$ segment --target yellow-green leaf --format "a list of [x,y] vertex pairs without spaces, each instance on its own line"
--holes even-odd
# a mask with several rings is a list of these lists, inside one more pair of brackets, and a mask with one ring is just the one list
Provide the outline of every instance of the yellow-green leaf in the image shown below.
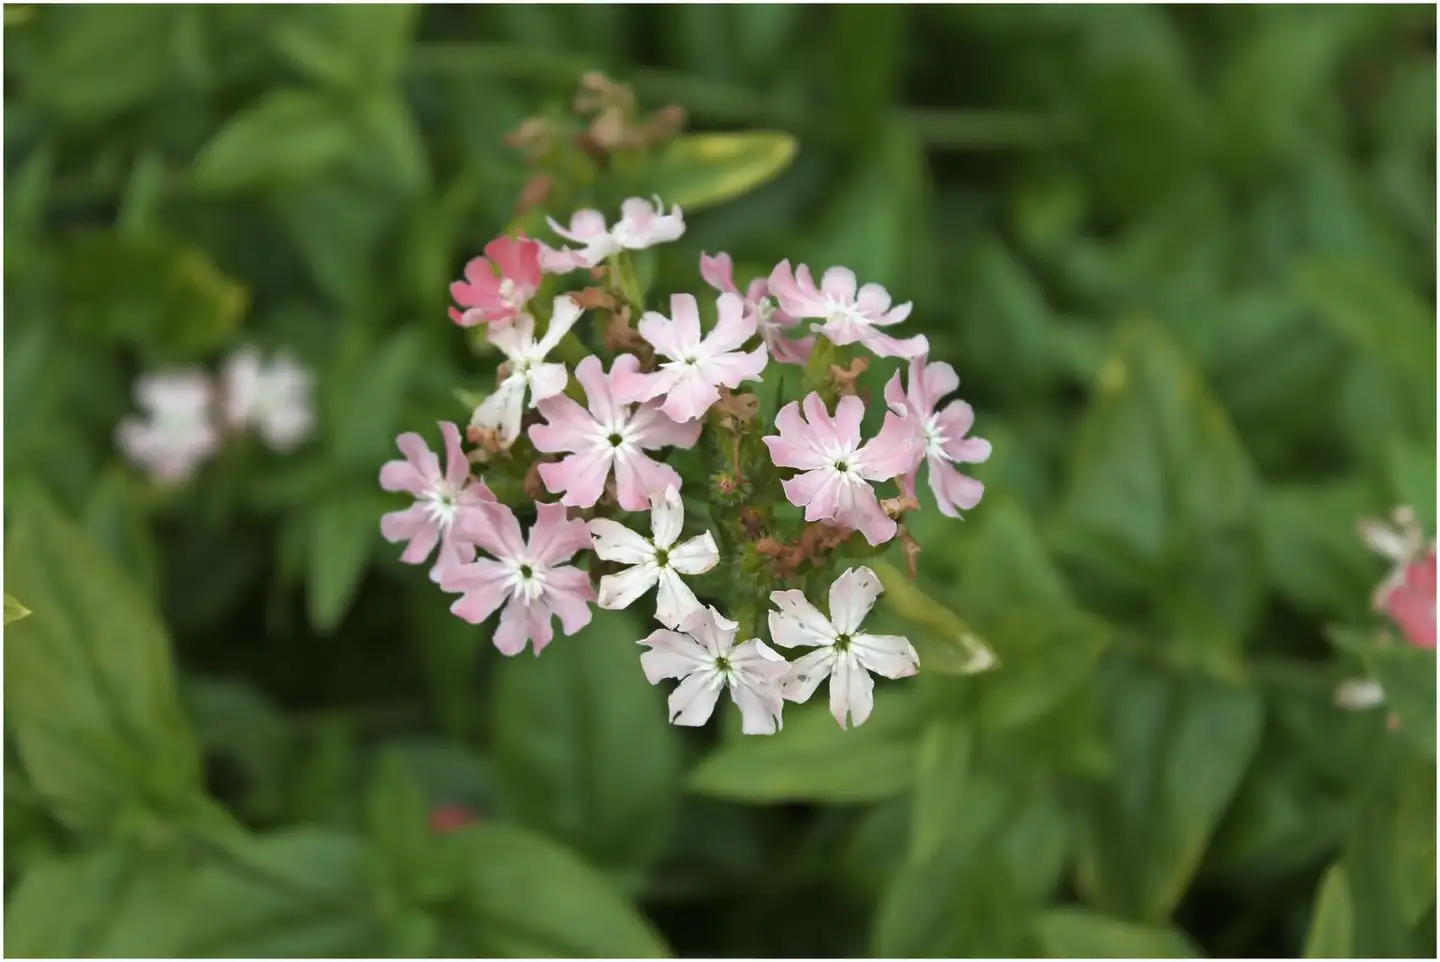
[[775,178],[789,165],[797,149],[796,140],[790,135],[782,132],[753,131],[742,133],[693,134],[679,137],[670,143],[654,164],[652,188],[666,204],[676,204],[687,210],[695,210],[719,204],[742,195]]
[[1346,875],[1339,864],[1331,866],[1323,876],[1306,941],[1305,958],[1345,958],[1353,956],[1354,911]]
[[8,594],[4,595],[4,619],[3,623],[6,625],[19,620],[31,614],[30,610],[26,608],[19,602]]
[[886,607],[916,626],[927,630],[910,636],[925,671],[945,674],[973,674],[997,667],[999,661],[984,640],[962,619],[946,606],[928,595],[903,573],[884,562],[872,561],[870,565],[880,579],[885,590],[883,601]]

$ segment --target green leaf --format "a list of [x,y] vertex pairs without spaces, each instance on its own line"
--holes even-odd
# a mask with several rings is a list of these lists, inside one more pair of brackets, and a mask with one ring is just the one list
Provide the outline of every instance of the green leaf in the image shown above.
[[320,94],[305,89],[273,89],[260,101],[235,115],[207,143],[196,158],[192,174],[200,189],[221,192],[247,190],[309,179],[339,161],[352,149],[355,137],[350,123],[339,106]]
[[873,714],[865,724],[850,730],[840,729],[823,703],[787,708],[784,731],[768,737],[749,737],[719,746],[699,764],[690,777],[689,789],[702,795],[750,803],[809,801],[834,804],[873,802],[901,794],[913,784],[920,743],[919,701],[915,693],[901,689],[877,689]]
[[57,815],[76,829],[104,830],[134,810],[183,805],[201,792],[200,759],[174,687],[169,643],[160,620],[114,562],[38,492],[20,492],[6,542],[5,583],[44,614],[13,624],[7,632],[4,656],[6,709],[22,759],[37,789],[55,805]]
[[1304,958],[1349,958],[1354,956],[1353,947],[1354,918],[1348,883],[1342,865],[1334,864],[1324,873],[1316,900],[1305,945]]
[[912,862],[923,862],[936,854],[945,840],[954,817],[956,807],[965,804],[965,787],[971,774],[975,735],[964,719],[941,717],[931,722],[922,734],[918,755],[910,838],[909,857]]
[[1107,712],[1107,728],[1117,759],[1111,783],[1088,782],[1078,786],[1082,812],[1080,883],[1096,906],[1116,915],[1156,923],[1164,921],[1182,897],[1203,856],[1210,836],[1235,792],[1257,746],[1262,722],[1262,703],[1258,691],[1215,681],[1194,673],[1182,678],[1147,665],[1113,660],[1103,667],[1099,680]]
[[988,732],[1010,729],[1029,724],[1058,708],[1078,688],[1093,679],[1097,663],[1115,639],[1116,632],[1108,623],[1078,611],[1047,611],[1017,607],[995,623],[987,635],[997,653],[1002,669],[964,680],[965,696],[972,704],[972,718]]
[[308,585],[308,612],[312,628],[323,634],[331,632],[339,625],[350,608],[378,540],[380,517],[394,505],[391,500],[375,491],[358,491],[329,496],[321,500],[310,517],[311,531]]
[[1057,908],[1045,912],[1036,922],[1036,934],[1045,955],[1053,958],[1197,958],[1201,954],[1196,946],[1183,934],[1175,929],[1147,926],[1110,918],[1083,909]]
[[383,87],[393,82],[402,65],[412,38],[418,7],[404,4],[386,4],[368,8],[339,6],[329,7],[289,8],[275,30],[274,39],[277,48],[293,67],[317,82],[343,90]]
[[1057,367],[1055,321],[1037,281],[997,237],[983,236],[967,247],[957,283],[970,293],[962,302],[961,329],[967,364],[975,370],[1005,370],[1007,376],[994,382],[1012,398],[1032,396]]
[[6,593],[4,597],[4,626],[26,617],[32,613],[29,609],[25,607],[17,600]]
[[1433,533],[1436,529],[1436,460],[1434,447],[1397,440],[1390,444],[1387,461],[1389,487],[1395,503],[1412,507],[1423,530]]
[[578,638],[558,640],[539,657],[517,657],[502,664],[492,698],[492,740],[501,808],[519,822],[567,843],[604,869],[641,870],[660,854],[670,831],[679,780],[678,738],[668,722],[661,692],[646,683],[635,642],[644,632],[627,614],[597,611],[595,620]]
[[468,829],[448,837],[456,859],[468,867],[461,919],[450,922],[452,938],[472,957],[635,958],[665,957],[671,953],[658,934],[603,876],[562,847],[516,827],[497,823]]
[[1136,605],[1152,604],[1156,616],[1179,632],[1203,639],[1202,653],[1228,659],[1259,612],[1264,587],[1256,521],[1257,484],[1250,464],[1224,412],[1182,354],[1154,324],[1132,323],[1120,332],[1115,353],[1101,373],[1096,397],[1082,427],[1063,506],[1059,545],[1076,576],[1105,594],[1115,611],[1133,618]]
[[871,560],[869,565],[880,579],[885,590],[882,600],[882,611],[895,615],[924,630],[911,638],[925,672],[967,675],[985,671],[997,666],[995,655],[980,636],[949,608],[927,594],[898,569],[877,560]]
[[194,922],[181,954],[196,957],[296,957],[307,956],[350,957],[371,954],[382,938],[372,901],[367,897],[363,843],[353,836],[324,829],[308,828],[276,832],[232,847],[228,854],[198,875],[186,907]]
[[[369,361],[346,387],[341,405],[331,412],[329,420],[336,425],[333,440],[334,459],[340,465],[357,469],[364,468],[367,475],[388,456],[393,456],[395,438],[401,425],[404,403],[410,392],[416,371],[424,359],[424,339],[412,328],[395,334],[377,349],[367,353]],[[429,442],[434,449],[441,450],[440,437],[431,435]]]
[[1376,510],[1376,498],[1364,483],[1358,480],[1320,485],[1274,485],[1267,490],[1262,503],[1261,528],[1269,577],[1284,597],[1299,609],[1331,620],[1352,621],[1363,614],[1376,577],[1377,563],[1357,534],[1356,521]]
[[116,846],[37,863],[22,874],[6,902],[4,951],[11,957],[67,958],[172,957],[179,953],[184,931],[191,921],[178,907],[186,897],[195,872],[187,860],[176,854]]
[[655,161],[651,175],[653,190],[667,204],[674,204],[689,212],[720,204],[740,196],[776,178],[788,167],[797,149],[796,138],[785,132],[751,131],[742,133],[707,133],[682,135],[670,142]]
[[1294,278],[1298,291],[1328,325],[1354,345],[1381,358],[1412,381],[1419,394],[1434,394],[1436,333],[1434,315],[1421,300],[1382,266],[1351,258],[1315,257],[1301,263]]
[[61,250],[60,283],[66,292],[63,317],[69,329],[86,340],[102,344],[120,344],[140,350],[156,360],[188,359],[210,352],[229,339],[246,311],[249,297],[246,288],[217,269],[204,251],[174,239],[154,235],[134,236],[105,231],[86,230],[69,237]]
[[1363,654],[1364,661],[1384,690],[1386,703],[1398,718],[1402,737],[1433,759],[1436,753],[1436,651],[1415,648],[1404,642],[1370,647]]

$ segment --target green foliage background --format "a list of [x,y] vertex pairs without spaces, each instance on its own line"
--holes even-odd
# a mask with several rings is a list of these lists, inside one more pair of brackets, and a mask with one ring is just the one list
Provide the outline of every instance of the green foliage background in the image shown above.
[[[5,8],[5,591],[31,612],[5,633],[5,950],[15,955],[354,955],[1425,956],[1435,953],[1434,654],[1374,646],[1368,593],[1385,571],[1355,537],[1355,520],[1408,501],[1435,527],[1435,12],[1429,7],[195,6]],[[780,260],[847,265],[917,304],[912,323],[958,371],[993,448],[985,500],[962,524],[922,512],[918,590],[880,609],[925,649],[969,628],[986,637],[1003,666],[979,677],[931,673],[882,688],[870,723],[842,733],[819,705],[790,710],[781,736],[741,739],[733,713],[700,732],[673,730],[636,657],[637,617],[613,612],[536,658],[502,659],[379,534],[377,472],[400,430],[468,416],[451,391],[489,389],[489,367],[445,318],[448,280],[509,222],[526,170],[500,138],[527,116],[562,109],[590,66],[634,84],[645,105],[683,104],[696,131],[788,131],[799,150],[784,171],[746,151],[647,174],[689,209],[687,236],[658,252],[655,290],[700,292],[697,253],[730,250],[746,278]],[[120,462],[111,440],[136,373],[163,363],[216,362],[241,341],[292,347],[319,371],[320,433],[290,458],[235,443],[185,490],[160,492]],[[1385,683],[1398,723],[1332,706],[1337,684],[1369,671]],[[427,813],[445,803],[479,812],[476,826],[437,837]]]

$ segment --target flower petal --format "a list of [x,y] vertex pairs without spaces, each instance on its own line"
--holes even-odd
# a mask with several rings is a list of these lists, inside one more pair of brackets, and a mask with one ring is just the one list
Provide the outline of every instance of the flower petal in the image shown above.
[[453,567],[442,575],[441,588],[448,592],[461,592],[461,597],[453,603],[450,609],[453,614],[472,624],[480,624],[501,607],[511,595],[506,583],[510,573],[504,566],[490,559],[481,559],[472,563]]
[[832,715],[842,728],[857,727],[867,720],[873,708],[873,680],[867,671],[852,657],[842,657],[837,659],[831,675],[830,688],[830,707]]
[[592,616],[590,605],[596,597],[587,572],[572,566],[550,568],[546,573],[546,583],[543,595],[544,602],[560,618],[564,633],[568,636],[574,635],[590,623]]
[[629,426],[635,433],[635,443],[644,449],[651,450],[671,446],[689,449],[696,443],[704,425],[699,421],[677,422],[663,413],[658,404],[645,404],[637,408],[631,417]]
[[837,660],[835,650],[829,646],[809,652],[791,663],[779,682],[779,686],[783,699],[791,702],[802,703],[809,699],[824,680],[831,675]]
[[532,366],[529,373],[532,407],[541,400],[558,395],[563,391],[568,381],[568,376],[564,363],[542,363]]
[[917,465],[923,453],[914,425],[907,418],[887,411],[880,432],[857,451],[852,460],[856,472],[869,481],[885,481],[904,474]]
[[537,468],[542,481],[551,493],[562,494],[561,502],[568,506],[586,508],[593,507],[603,494],[606,479],[609,475],[612,461],[611,449],[592,449],[580,453],[572,454],[557,463],[540,463]]
[[573,452],[581,450],[596,441],[602,430],[592,415],[574,400],[562,393],[538,400],[536,407],[548,423],[533,425],[529,431],[529,437],[538,451],[545,453]]
[[660,569],[649,563],[636,565],[614,574],[605,575],[600,582],[597,603],[602,609],[615,610],[627,608],[656,584],[660,576]]
[[668,707],[671,724],[694,727],[702,725],[711,717],[723,683],[721,679],[714,671],[697,671],[685,677],[668,698]]
[[678,628],[685,619],[695,611],[702,608],[697,597],[674,570],[667,568],[659,570],[658,588],[656,602],[656,619],[668,627]]
[[667,678],[682,678],[713,664],[713,659],[704,647],[687,634],[668,629],[658,629],[637,643],[650,649],[640,655],[642,668],[648,681],[653,685]]
[[655,461],[640,451],[632,451],[615,457],[616,493],[620,506],[626,511],[644,511],[649,505],[651,493],[669,486],[679,488],[682,482],[678,474],[673,468]]
[[949,517],[960,517],[960,510],[970,510],[979,504],[984,492],[984,483],[961,473],[948,463],[936,457],[926,459],[929,469],[929,483],[941,512]]
[[771,600],[779,610],[769,612],[768,620],[773,643],[787,648],[799,646],[827,646],[832,645],[837,633],[828,619],[796,589],[772,591]]
[[902,636],[856,633],[852,638],[850,651],[866,669],[892,679],[896,679],[913,675],[918,671],[918,656],[908,639]]
[[[713,354],[721,354],[736,351],[756,334],[758,320],[754,314],[746,310],[744,300],[736,293],[726,292],[717,297],[717,323],[704,340],[705,347]],[[696,328],[698,333],[698,312],[696,318]]]
[[553,568],[572,558],[576,553],[592,546],[591,537],[584,521],[579,519],[570,519],[565,505],[552,503],[536,503],[537,519],[529,533],[528,544],[530,556],[542,566]]
[[836,632],[846,635],[852,635],[857,632],[883,590],[880,580],[871,569],[865,566],[848,568],[832,584],[829,592],[830,620]]
[[644,537],[616,521],[608,519],[594,519],[587,523],[595,553],[603,560],[629,565],[641,564],[654,558],[654,548]]
[[718,548],[711,533],[707,531],[669,550],[669,565],[680,573],[692,576],[702,574],[714,568],[719,560]]
[[683,528],[684,516],[684,509],[682,500],[677,489],[673,487],[668,487],[654,493],[651,498],[651,527],[655,546],[664,549],[669,549],[678,538]]

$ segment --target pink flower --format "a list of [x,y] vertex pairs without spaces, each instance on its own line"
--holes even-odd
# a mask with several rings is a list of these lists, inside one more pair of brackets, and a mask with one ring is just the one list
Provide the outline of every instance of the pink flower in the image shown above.
[[815,284],[807,266],[801,265],[792,277],[790,262],[786,259],[776,266],[770,275],[769,289],[786,313],[796,318],[822,318],[824,323],[814,327],[838,346],[860,342],[878,356],[912,358],[928,352],[928,340],[921,334],[901,341],[882,333],[878,328],[897,324],[909,316],[911,309],[909,301],[892,309],[890,296],[883,286],[869,282],[857,289],[857,279],[853,271],[843,267],[831,267],[825,273],[819,288]]
[[552,615],[559,615],[564,633],[572,636],[591,621],[590,603],[595,597],[586,571],[563,563],[590,546],[590,536],[583,521],[568,519],[566,507],[556,504],[537,503],[537,519],[526,542],[512,510],[496,502],[461,520],[463,536],[484,548],[494,558],[483,558],[448,569],[441,581],[442,589],[463,594],[451,607],[452,613],[472,624],[479,624],[504,605],[493,639],[497,648],[506,655],[516,655],[531,641],[536,655],[553,639]]
[[727,689],[742,715],[742,731],[746,734],[773,734],[782,727],[783,699],[777,684],[790,666],[785,659],[756,637],[735,646],[738,623],[726,618],[713,608],[699,608],[690,613],[677,631],[660,629],[638,642],[650,649],[640,656],[645,676],[653,685],[668,677],[682,680],[669,697],[668,704],[671,724],[699,727],[710,718],[721,690]]
[[440,422],[446,450],[446,469],[442,475],[438,459],[420,435],[409,432],[399,435],[396,443],[406,458],[385,463],[380,472],[380,486],[387,491],[403,491],[416,497],[411,508],[385,514],[381,520],[381,534],[390,542],[408,541],[400,561],[417,565],[428,558],[438,542],[440,549],[429,577],[438,582],[449,567],[475,558],[474,543],[457,531],[461,521],[478,516],[481,506],[496,500],[483,481],[471,479],[469,462],[462,449],[459,430],[454,423]]
[[261,437],[272,449],[282,453],[292,450],[310,435],[314,426],[313,377],[310,371],[287,352],[277,353],[268,364],[264,363],[257,348],[246,346],[235,351],[227,361],[222,372],[222,404],[227,424],[233,428],[255,427]]
[[918,444],[911,426],[899,415],[888,412],[878,436],[862,446],[860,432],[865,403],[855,396],[841,397],[832,420],[820,396],[813,392],[804,399],[804,419],[796,402],[786,405],[775,418],[780,435],[763,437],[776,466],[796,468],[804,473],[781,483],[791,504],[805,507],[805,521],[831,520],[860,531],[872,546],[894,538],[898,526],[881,508],[869,482],[893,479],[911,468]]
[[136,404],[146,413],[145,417],[126,416],[116,429],[116,441],[124,456],[162,484],[177,484],[186,480],[200,464],[217,452],[220,440],[212,415],[213,392],[209,378],[200,370],[182,369],[140,376],[133,387]]
[[447,834],[464,828],[477,822],[475,814],[466,806],[450,803],[437,806],[429,813],[429,829],[436,834]]
[[701,418],[710,407],[720,399],[719,384],[734,389],[744,380],[758,380],[768,358],[764,344],[747,353],[739,350],[756,332],[756,318],[745,312],[743,300],[737,294],[725,293],[718,298],[718,318],[715,328],[702,339],[700,318],[695,298],[688,294],[676,294],[671,297],[672,320],[656,312],[645,312],[638,325],[639,334],[662,356],[668,359],[657,372],[642,376],[645,387],[638,400],[648,400],[664,397],[661,410],[674,421],[683,422]]
[[548,423],[532,425],[528,434],[537,450],[547,453],[571,452],[560,462],[538,464],[540,476],[550,493],[563,493],[562,503],[576,507],[592,507],[598,501],[613,467],[620,507],[632,512],[648,508],[651,494],[671,486],[680,489],[681,479],[672,467],[654,461],[643,452],[668,446],[691,447],[698,439],[702,426],[699,420],[677,425],[653,404],[634,405],[643,384],[637,360],[630,354],[616,357],[609,375],[604,374],[600,359],[590,355],[575,367],[575,377],[586,390],[588,411],[563,393],[540,401],[536,407]]
[[[804,364],[813,349],[814,337],[796,339],[790,336],[791,329],[799,324],[799,320],[780,310],[768,296],[767,278],[757,277],[752,280],[743,296],[747,313],[755,317],[760,335],[769,350],[771,358],[778,363]],[[733,265],[729,255],[723,252],[713,257],[701,253],[700,272],[707,284],[723,293],[741,294],[733,279]]]
[[1431,547],[1422,559],[1408,564],[1404,569],[1403,581],[1389,590],[1382,600],[1381,610],[1398,626],[1413,646],[1433,651],[1436,647],[1436,584],[1437,568],[1435,547]]
[[494,392],[473,411],[471,425],[500,429],[500,440],[506,445],[512,444],[519,435],[528,390],[532,407],[540,400],[561,393],[569,379],[564,364],[545,360],[582,314],[582,309],[569,295],[555,298],[551,318],[544,336],[536,340],[534,317],[521,313],[511,324],[490,328],[486,339],[501,350],[507,358],[508,373]]
[[450,317],[457,324],[468,327],[483,323],[499,323],[509,321],[522,311],[541,284],[541,247],[537,242],[524,237],[516,238],[501,236],[486,245],[485,256],[472,259],[465,267],[465,280],[451,283],[452,298],[467,310],[450,309]]
[[651,539],[647,539],[617,522],[609,519],[596,519],[588,522],[595,552],[601,559],[628,565],[626,570],[601,577],[598,603],[604,609],[624,609],[650,589],[658,586],[656,618],[667,627],[676,628],[693,611],[702,606],[680,575],[696,576],[713,569],[719,560],[718,547],[709,531],[676,545],[684,524],[683,502],[676,488],[668,487],[652,496]]
[[780,610],[768,614],[773,643],[783,647],[812,646],[817,649],[791,663],[780,684],[784,699],[804,703],[814,692],[822,680],[830,677],[830,711],[842,728],[847,727],[847,717],[857,726],[867,721],[873,707],[873,682],[870,672],[894,679],[914,675],[918,669],[918,656],[906,637],[869,634],[859,628],[883,590],[878,577],[866,566],[847,569],[830,587],[828,619],[797,590],[772,591],[771,598]]
[[978,463],[986,461],[992,452],[987,440],[965,437],[974,422],[974,411],[968,403],[957,399],[937,412],[940,401],[959,387],[959,380],[951,364],[940,362],[927,364],[924,356],[911,360],[908,391],[902,390],[900,373],[896,372],[885,388],[885,398],[892,411],[903,416],[916,432],[920,445],[913,465],[901,484],[907,494],[913,496],[922,460],[929,464],[929,483],[943,514],[958,518],[960,509],[969,510],[981,501],[984,484],[958,472],[950,463]]
[[571,251],[567,248],[550,258],[559,266],[567,255],[579,266],[595,267],[621,249],[642,249],[677,239],[684,233],[685,226],[681,209],[675,205],[667,215],[658,197],[653,205],[642,198],[632,197],[622,203],[622,218],[611,229],[607,229],[605,218],[598,210],[584,209],[573,214],[568,228],[563,228],[552,219],[547,218],[550,227],[559,235],[582,246],[581,251]]

